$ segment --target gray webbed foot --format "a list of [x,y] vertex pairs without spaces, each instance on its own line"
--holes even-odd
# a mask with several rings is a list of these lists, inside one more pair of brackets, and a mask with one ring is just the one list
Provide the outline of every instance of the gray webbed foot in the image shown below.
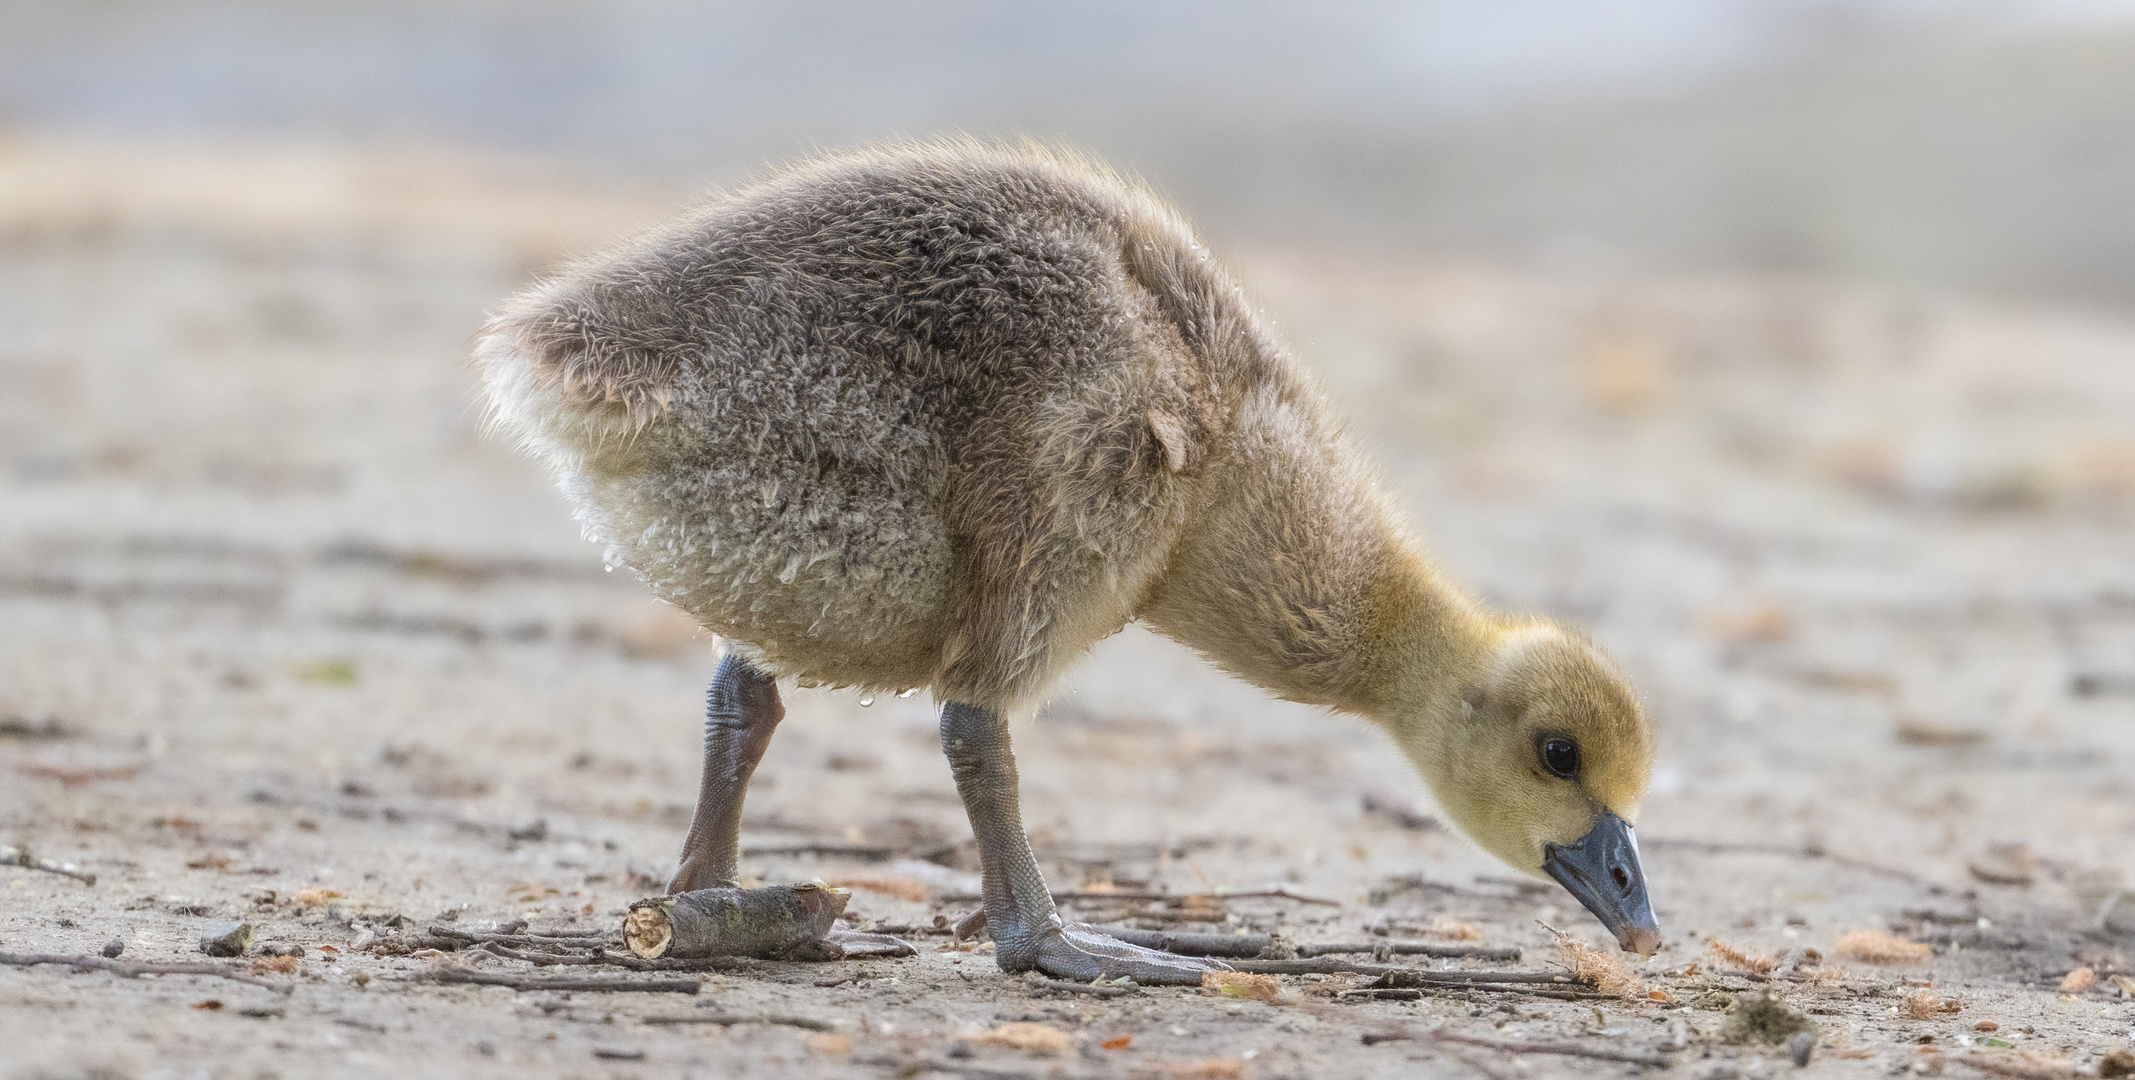
[[1230,970],[1228,965],[1212,959],[1181,956],[1131,945],[1105,935],[1086,925],[1069,923],[1042,934],[1036,944],[1036,968],[1050,976],[1077,981],[1128,977],[1143,985],[1200,985],[1204,972]]

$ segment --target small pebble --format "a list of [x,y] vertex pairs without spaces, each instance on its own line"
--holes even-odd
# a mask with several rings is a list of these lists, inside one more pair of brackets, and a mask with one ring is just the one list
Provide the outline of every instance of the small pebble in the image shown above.
[[121,938],[115,937],[105,943],[100,950],[100,955],[106,958],[115,959],[122,955],[126,944]]
[[250,945],[253,929],[250,924],[240,921],[212,923],[203,932],[200,944],[200,950],[210,956],[231,957],[242,955]]
[[1981,1020],[1973,1026],[1975,1031],[1986,1032],[1993,1032],[1998,1030],[1999,1026],[1996,1022],[1989,1020]]
[[1806,1067],[1809,1063],[1818,1040],[1814,1032],[1802,1031],[1794,1034],[1787,1040],[1787,1047],[1793,1064],[1798,1067]]

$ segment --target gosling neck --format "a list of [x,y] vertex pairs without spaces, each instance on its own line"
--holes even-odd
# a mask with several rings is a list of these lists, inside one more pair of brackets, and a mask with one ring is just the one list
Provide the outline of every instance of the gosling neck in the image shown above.
[[1286,699],[1363,715],[1397,730],[1444,712],[1446,722],[1458,713],[1461,688],[1480,678],[1497,635],[1491,619],[1438,572],[1336,432],[1293,416],[1289,422],[1258,425],[1258,443],[1236,457],[1211,489],[1196,522],[1143,614],[1152,624],[1238,675]]

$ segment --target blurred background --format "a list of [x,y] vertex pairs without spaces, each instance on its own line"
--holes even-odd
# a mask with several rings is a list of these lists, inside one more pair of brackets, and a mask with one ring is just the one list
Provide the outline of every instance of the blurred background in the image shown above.
[[[1145,178],[1195,219],[1348,415],[1449,568],[1492,601],[1576,620],[1626,663],[1663,730],[1663,761],[1642,821],[1664,921],[1772,940],[1895,918],[1924,880],[1993,914],[2128,934],[2135,913],[2118,901],[2135,822],[2135,12],[2128,0],[1557,0],[1200,3],[166,2],[8,0],[0,11],[0,747],[21,783],[0,783],[0,823],[23,840],[211,897],[222,879],[179,864],[196,848],[289,866],[389,867],[371,893],[400,895],[403,857],[482,904],[499,879],[562,871],[481,845],[539,815],[604,861],[671,859],[694,789],[695,718],[712,646],[600,565],[535,467],[484,434],[464,353],[485,309],[537,274],[781,160],[861,140],[957,133],[1067,140]],[[1027,813],[1044,842],[1233,838],[1181,863],[1105,864],[1105,879],[1235,883],[1283,878],[1353,899],[1393,872],[1494,873],[1459,841],[1366,808],[1427,801],[1375,732],[1275,702],[1135,629],[1100,647],[1028,738]],[[924,703],[802,694],[757,783],[751,828],[904,845],[964,834]],[[1876,861],[1895,877],[1786,856],[1813,848]],[[363,816],[356,792],[398,801],[399,823]],[[1534,911],[1476,914],[1516,938]],[[190,834],[154,825],[182,804]]]

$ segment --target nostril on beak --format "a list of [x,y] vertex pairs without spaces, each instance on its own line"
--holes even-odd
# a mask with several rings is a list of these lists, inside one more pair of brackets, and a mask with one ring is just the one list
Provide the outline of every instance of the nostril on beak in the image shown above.
[[1630,876],[1622,866],[1611,866],[1610,871],[1612,878],[1620,891],[1628,893],[1631,886]]

